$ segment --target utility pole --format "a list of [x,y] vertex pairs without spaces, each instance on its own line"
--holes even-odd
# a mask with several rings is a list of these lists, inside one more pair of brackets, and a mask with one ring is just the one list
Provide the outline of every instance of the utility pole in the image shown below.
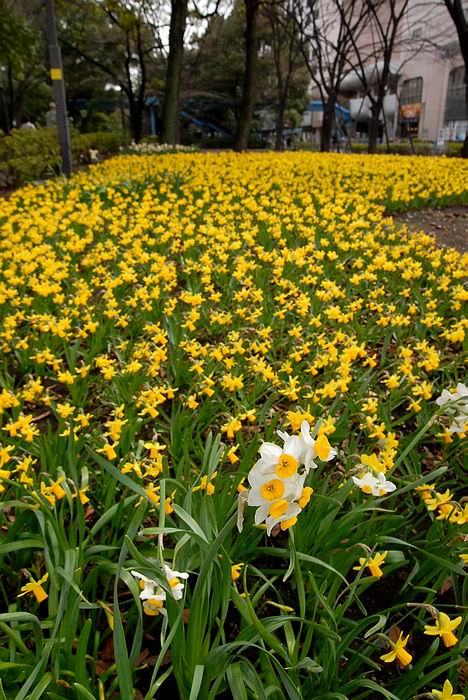
[[57,126],[58,138],[61,150],[62,162],[62,171],[65,176],[69,177],[72,170],[71,158],[70,139],[66,102],[65,85],[63,75],[61,52],[58,42],[56,26],[54,0],[45,0],[47,12],[47,30],[49,46],[50,68],[50,75],[53,87],[53,95],[57,113]]

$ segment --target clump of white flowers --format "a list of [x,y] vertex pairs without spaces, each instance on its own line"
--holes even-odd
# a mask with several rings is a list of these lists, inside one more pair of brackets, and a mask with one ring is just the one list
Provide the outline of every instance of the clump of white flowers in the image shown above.
[[[166,593],[157,581],[151,579],[136,571],[132,570],[131,574],[139,580],[139,585],[141,589],[140,598],[143,602],[143,609],[146,614],[151,616],[166,615],[167,613],[164,606],[166,599]],[[180,600],[183,596],[184,584],[181,580],[185,580],[189,577],[188,573],[173,571],[168,565],[164,564],[164,573],[172,593],[174,600]]]
[[452,391],[444,389],[440,397],[436,401],[437,406],[444,407],[444,413],[453,419],[449,429],[449,433],[456,433],[460,434],[468,432],[468,387],[462,383],[458,383],[456,389]]
[[[257,508],[254,521],[258,525],[265,522],[268,536],[276,524],[283,530],[287,530],[297,522],[297,517],[309,501],[313,492],[313,488],[303,485],[310,470],[317,467],[315,460],[329,461],[336,456],[336,452],[330,445],[326,436],[322,434],[315,438],[311,436],[309,423],[304,420],[301,425],[301,436],[292,435],[278,430],[279,436],[283,442],[282,447],[273,443],[265,442],[260,446],[260,457],[248,475],[250,489],[242,495],[242,499],[249,505]],[[242,517],[240,516],[238,524],[240,531],[242,528]]]
[[132,154],[147,155],[171,152],[194,152],[198,149],[192,146],[177,144],[172,144],[149,142],[142,142],[138,143],[132,142],[128,147],[121,147],[121,150],[126,150]]

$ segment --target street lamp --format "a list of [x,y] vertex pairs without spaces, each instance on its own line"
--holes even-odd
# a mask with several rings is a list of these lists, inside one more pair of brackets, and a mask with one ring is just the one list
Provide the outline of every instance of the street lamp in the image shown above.
[[65,85],[63,75],[61,52],[58,42],[56,26],[54,0],[45,0],[47,15],[47,30],[49,46],[50,68],[50,75],[53,87],[53,95],[56,106],[57,118],[57,129],[62,159],[62,171],[65,176],[69,177],[72,170],[71,158],[70,139],[66,102]]

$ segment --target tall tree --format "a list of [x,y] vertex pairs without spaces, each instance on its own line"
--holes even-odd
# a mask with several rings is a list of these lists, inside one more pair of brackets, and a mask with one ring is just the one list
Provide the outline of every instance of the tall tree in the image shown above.
[[240,113],[236,131],[235,144],[235,150],[242,151],[247,148],[250,131],[255,107],[256,99],[259,40],[258,31],[260,0],[244,0],[245,16],[245,56],[243,88]]
[[233,131],[238,120],[242,90],[244,49],[243,41],[244,19],[240,3],[236,3],[231,13],[227,16],[217,15],[210,19],[204,33],[199,37],[195,46],[186,53],[187,66],[184,68],[183,93],[191,102],[203,101],[211,104],[212,119],[216,113],[215,122],[229,132]]
[[320,151],[330,151],[331,141],[335,119],[335,111],[342,81],[350,71],[349,62],[354,42],[357,42],[365,27],[368,14],[367,0],[305,0],[295,0],[293,16],[297,24],[301,43],[301,50],[312,81],[319,94],[323,106]]
[[410,0],[364,0],[368,15],[365,37],[363,41],[351,34],[353,49],[352,64],[360,80],[370,104],[370,116],[368,131],[368,153],[376,153],[380,122],[384,103],[384,99],[392,77],[398,74],[402,67],[392,66],[392,60],[396,48],[399,43],[403,20],[407,12]]
[[[196,45],[186,53],[187,64],[184,70],[183,95],[192,109],[199,109],[211,121],[231,133],[235,131],[240,115],[244,76],[245,48],[244,34],[245,30],[245,18],[243,2],[236,2],[231,13],[225,16],[219,15],[211,18],[204,33],[198,38]],[[264,49],[259,54],[256,87],[256,103],[269,111],[277,108],[277,88],[272,46],[273,41],[271,28],[265,13],[260,13],[258,34]],[[295,73],[291,80],[289,94],[295,103],[299,101],[306,89],[303,72],[299,80]]]
[[169,33],[169,45],[163,103],[162,126],[162,139],[165,143],[176,144],[179,138],[180,116],[180,96],[184,57],[184,36],[186,29],[189,14],[192,21],[192,30],[198,21],[204,22],[217,14],[219,5],[221,0],[205,0],[206,9],[198,5],[196,0],[192,0],[189,12],[188,0],[171,0],[171,11]]
[[[465,68],[465,119],[468,119],[468,4],[462,0],[443,0],[455,26],[459,40],[460,46]],[[467,129],[462,150],[462,158],[468,158],[468,129]]]
[[148,68],[155,52],[161,49],[161,43],[157,25],[153,22],[154,13],[150,0],[103,0],[99,3],[92,0],[63,0],[59,6],[60,36],[63,45],[79,57],[100,70],[110,78],[110,82],[120,88],[125,95],[128,106],[131,131],[135,142],[140,141],[142,134],[144,110],[148,78]]
[[24,118],[37,119],[41,112],[45,112],[51,93],[46,83],[45,54],[45,47],[42,40],[41,27],[40,6],[31,7],[23,0],[0,0],[0,127],[6,134],[15,126],[19,126]]
[[269,28],[267,40],[271,45],[276,80],[275,129],[275,150],[283,150],[283,127],[288,100],[294,79],[298,77],[299,72],[303,65],[301,50],[296,24],[291,17],[293,7],[292,0],[285,0],[281,3],[276,0],[265,0],[262,6],[262,12],[268,20]]
[[169,37],[169,51],[167,63],[165,89],[163,103],[162,126],[162,142],[174,145],[178,142],[180,102],[180,88],[184,54],[184,35],[186,27],[188,8],[188,0],[171,0],[171,13]]

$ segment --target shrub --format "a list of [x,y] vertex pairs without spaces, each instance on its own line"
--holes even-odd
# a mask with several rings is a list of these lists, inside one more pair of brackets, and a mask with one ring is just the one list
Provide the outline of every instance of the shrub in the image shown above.
[[[19,185],[29,181],[43,179],[59,174],[61,166],[61,158],[60,149],[55,130],[48,128],[39,128],[35,131],[18,129],[14,130],[7,136],[0,137],[0,188]],[[72,131],[71,136],[72,159],[75,167],[91,162],[90,149],[97,150],[100,156],[107,156],[118,152],[119,148],[125,141],[124,132],[102,132],[83,134]]]
[[22,130],[14,130],[7,136],[0,138],[0,186],[16,185],[34,179],[39,179],[57,174],[60,168],[60,149],[56,138],[52,130],[40,128],[36,131]]
[[72,152],[73,158],[77,163],[81,157],[82,162],[89,162],[89,150],[94,149],[99,151],[100,156],[107,156],[117,153],[126,140],[124,132],[119,131],[115,132],[99,132],[82,134],[72,133]]
[[452,157],[461,157],[462,147],[463,149],[463,143],[457,142],[448,142],[446,145],[446,155]]

